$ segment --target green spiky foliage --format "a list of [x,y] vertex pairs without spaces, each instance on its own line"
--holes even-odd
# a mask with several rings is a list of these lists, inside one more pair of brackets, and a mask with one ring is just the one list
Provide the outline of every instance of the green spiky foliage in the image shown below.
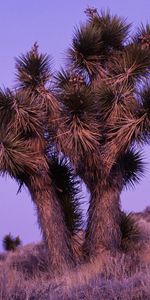
[[96,96],[94,92],[91,87],[86,84],[83,78],[79,74],[73,73],[74,74],[65,73],[64,71],[58,74],[58,83],[59,97],[62,104],[62,108],[60,113],[61,121],[58,128],[57,141],[58,145],[63,152],[71,158],[71,162],[75,164],[83,157],[85,153],[91,154],[98,146],[99,142],[99,138],[100,127],[97,121],[96,110]]
[[134,37],[133,36],[133,41],[136,43],[141,45],[143,49],[144,48],[149,48],[150,44],[150,25],[147,23],[145,27],[142,23],[141,25],[138,29]]
[[22,90],[27,90],[30,94],[34,94],[40,97],[39,105],[41,109],[46,111],[48,119],[50,118],[50,122],[52,123],[54,115],[57,115],[57,111],[59,108],[56,97],[52,91],[52,86],[50,89],[51,84],[50,80],[52,76],[51,65],[52,59],[46,54],[40,54],[38,50],[39,47],[37,43],[35,43],[30,51],[24,55],[23,53],[20,57],[16,58],[16,83],[17,81],[16,87]]
[[[86,24],[81,26],[79,29],[77,28],[74,35],[72,46],[69,50],[69,58],[76,68],[78,68],[83,71],[86,71],[91,78],[101,70],[101,72],[105,64],[106,60],[113,50],[122,48],[123,43],[128,33],[130,26],[122,19],[116,16],[112,17],[109,13],[103,13],[100,15],[96,12],[90,14],[88,9],[87,14],[89,17],[89,22]],[[104,73],[105,75],[105,71],[103,69]]]
[[38,102],[37,97],[29,96],[28,92],[24,91],[16,92],[7,91],[1,91],[0,96],[1,125],[0,132],[0,173],[7,173],[11,176],[17,178],[23,173],[30,175],[40,172],[40,170],[46,169],[47,164],[44,155],[42,156],[43,149],[40,145],[39,148],[34,146],[34,140],[37,139],[42,146],[42,135],[44,134],[43,125],[45,121],[45,117],[43,112],[41,113],[38,107]]
[[15,239],[11,234],[7,234],[9,235],[4,236],[3,241],[3,246],[4,250],[9,251],[14,251],[18,248],[17,247],[21,245],[21,241],[19,236],[18,235]]
[[25,55],[23,55],[18,58],[16,58],[17,80],[19,88],[24,89],[28,88],[35,91],[36,88],[39,88],[39,86],[44,86],[49,80],[51,76],[50,63],[50,57],[47,55],[39,54],[38,49],[38,45],[39,44],[35,43],[30,51]]
[[140,152],[140,151],[133,148],[130,148],[125,152],[121,154],[116,163],[113,167],[111,171],[111,177],[116,177],[119,172],[121,175],[122,183],[123,187],[128,187],[129,185],[132,187],[134,187],[136,183],[140,183],[139,182],[143,176],[145,169],[145,165],[143,161],[143,153]]
[[141,235],[140,230],[138,226],[137,222],[134,218],[132,213],[127,214],[123,212],[122,211],[121,223],[121,225],[120,223],[122,237],[121,242],[121,248],[125,253],[133,251],[135,251],[138,246],[138,242],[140,241]]
[[74,170],[66,157],[62,157],[60,158],[55,154],[51,156],[49,163],[49,169],[50,175],[52,179],[52,184],[54,185],[58,198],[60,204],[64,213],[64,219],[68,229],[70,232],[72,236],[82,229],[82,214],[80,206],[81,204],[80,200],[81,196],[80,182],[78,178],[76,176]]

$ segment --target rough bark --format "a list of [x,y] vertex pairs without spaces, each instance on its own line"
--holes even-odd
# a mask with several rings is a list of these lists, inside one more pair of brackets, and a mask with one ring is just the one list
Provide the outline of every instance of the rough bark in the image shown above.
[[59,203],[55,194],[55,192],[50,182],[50,179],[42,176],[43,177],[36,177],[32,178],[28,187],[30,191],[32,198],[37,210],[38,221],[48,253],[49,267],[55,272],[59,273],[63,273],[65,269],[72,267],[75,265],[71,243],[71,238],[64,222],[63,213],[60,208]]
[[108,251],[112,254],[116,254],[116,251],[120,249],[121,239],[120,222],[121,218],[120,205],[120,189],[116,188],[111,183],[100,184],[100,185],[96,187],[95,191],[92,192],[89,210],[88,223],[86,231],[85,242],[83,247],[85,252],[90,258],[94,257],[98,255],[103,251]]

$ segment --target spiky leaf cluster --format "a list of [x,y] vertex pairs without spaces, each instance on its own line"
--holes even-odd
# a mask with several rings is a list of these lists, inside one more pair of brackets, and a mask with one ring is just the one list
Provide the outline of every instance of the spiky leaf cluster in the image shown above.
[[65,77],[63,72],[63,74],[59,74],[58,83],[58,87],[62,89],[60,89],[60,100],[62,104],[61,115],[61,122],[58,128],[58,132],[57,136],[58,144],[65,154],[69,156],[74,163],[78,158],[83,157],[86,152],[91,152],[99,146],[100,127],[97,121],[96,102],[96,93],[85,83],[80,81],[80,77],[78,74],[70,79],[66,82],[67,74]]
[[56,154],[50,157],[49,166],[49,173],[58,198],[58,200],[61,206],[64,215],[64,219],[68,229],[69,230],[71,234],[75,234],[77,232],[81,229],[82,221],[82,215],[80,205],[81,196],[80,183],[79,179],[75,176],[75,173],[68,159],[64,157],[59,158]]
[[[18,88],[11,91],[8,89],[0,90],[0,141],[1,145],[0,150],[0,172],[3,174],[8,173],[22,183],[22,179],[26,179],[26,175],[41,174],[46,171],[47,167],[45,156],[45,150],[46,146],[49,141],[54,141],[54,133],[56,130],[56,126],[53,121],[54,117],[54,110],[56,112],[58,108],[57,101],[55,97],[45,86],[50,77],[50,72],[49,59],[47,55],[39,54],[37,44],[35,44],[31,50],[17,60],[16,66],[18,79]],[[49,113],[53,111],[53,115]]]
[[149,49],[141,49],[143,48],[139,45],[133,44],[126,46],[123,51],[118,51],[115,55],[110,58],[109,64],[108,64],[111,75],[113,79],[114,84],[118,83],[120,84],[124,82],[128,82],[134,85],[136,81],[141,79],[149,75],[150,57],[150,53]]
[[17,178],[22,174],[29,174],[38,173],[41,168],[45,169],[46,165],[44,155],[42,158],[42,151],[44,151],[44,145],[42,146],[43,142],[44,126],[45,120],[46,120],[44,112],[40,110],[38,106],[39,100],[36,96],[32,95],[27,91],[11,91],[8,89],[0,92],[0,117],[1,121],[0,132],[0,172],[3,174],[7,173],[11,176]]
[[5,129],[15,131],[16,135],[21,134],[23,133],[25,137],[32,135],[41,136],[43,133],[43,127],[44,123],[46,120],[46,116],[44,111],[41,111],[40,105],[40,101],[39,97],[32,95],[27,91],[11,91],[8,89],[4,90],[0,90],[0,114],[1,128],[5,127]]
[[84,71],[85,70],[91,75],[95,73],[97,73],[97,64],[101,64],[99,63],[104,59],[103,52],[103,44],[101,36],[101,30],[96,28],[95,26],[88,25],[76,30],[73,40],[72,47],[69,51],[69,58],[73,63],[75,67],[75,68],[79,68],[79,69]]
[[138,99],[141,105],[141,109],[143,109],[146,114],[147,112],[147,114],[150,119],[150,83],[147,81],[144,85],[140,90],[138,94]]
[[21,110],[20,109],[22,120],[25,116],[29,115],[24,113],[23,109],[26,107],[28,113],[30,112],[29,116],[32,116],[31,120],[36,124],[32,124],[28,119],[28,125],[26,129],[27,133],[27,136],[34,135],[31,131],[31,135],[28,129],[30,122],[36,129],[36,134],[40,135],[42,130],[42,136],[45,136],[45,132],[47,133],[47,137],[49,137],[51,142],[54,142],[54,138],[56,134],[59,116],[59,103],[56,97],[53,89],[51,80],[50,80],[52,76],[51,71],[51,60],[49,56],[45,54],[39,53],[37,43],[35,43],[30,51],[16,59],[16,70],[17,84],[18,98],[21,98],[23,93],[26,93],[25,97],[23,97],[25,101],[22,101]]
[[13,106],[14,108],[13,96],[12,92],[8,89],[2,90],[1,88],[0,91],[0,121],[1,127],[6,128],[6,127],[12,120],[13,115],[14,111]]
[[89,22],[82,26],[78,29],[76,29],[73,39],[72,46],[69,50],[69,57],[73,64],[75,68],[79,68],[81,70],[85,71],[89,74],[90,78],[95,74],[97,74],[101,65],[105,65],[106,60],[108,59],[108,55],[115,49],[119,49],[122,47],[129,30],[129,25],[122,19],[116,16],[112,16],[108,13],[102,13],[101,16],[96,13],[91,16],[90,14]]
[[140,151],[130,148],[132,149],[128,149],[125,153],[121,154],[116,163],[113,167],[111,171],[112,173],[112,179],[114,176],[121,175],[122,181],[122,186],[125,187],[129,185],[133,186],[141,180],[143,176],[144,170],[143,155]]
[[147,23],[145,27],[142,23],[141,25],[138,29],[137,32],[133,38],[133,42],[139,44],[140,44],[143,49],[148,48],[150,47],[150,25]]
[[89,18],[89,22],[98,28],[101,28],[103,44],[105,45],[105,49],[108,51],[116,49],[121,49],[125,42],[127,41],[130,28],[130,24],[127,24],[126,20],[122,18],[115,15],[112,16],[109,11],[103,12],[105,11],[102,11],[100,16],[98,13],[93,14],[93,16]]
[[114,123],[123,117],[128,117],[134,115],[136,110],[137,110],[138,104],[133,94],[133,89],[130,85],[124,84],[121,85],[117,87],[112,85],[108,83],[103,84],[99,87],[97,87],[97,100],[98,98],[97,105],[99,117],[99,121],[102,123],[103,121],[106,128],[106,124],[107,122],[108,126],[112,125],[113,128]]
[[7,173],[11,176],[17,178],[23,173],[26,174],[30,175],[35,173],[40,175],[41,170],[46,170],[47,166],[46,162],[44,157],[42,157],[40,152],[36,151],[36,148],[32,149],[32,147],[28,147],[28,146],[20,137],[15,135],[11,132],[7,132],[7,133],[0,134],[0,173],[3,174]]
[[125,252],[129,252],[133,251],[136,247],[138,243],[140,240],[140,230],[138,226],[137,222],[134,218],[132,213],[127,214],[123,212],[122,211],[121,222],[120,227],[122,236],[121,243],[121,249]]
[[48,55],[44,54],[39,54],[38,50],[38,46],[36,42],[31,50],[25,55],[23,55],[18,58],[16,58],[16,67],[17,73],[16,71],[17,80],[19,88],[24,89],[28,89],[27,88],[35,91],[39,86],[44,86],[49,80],[51,76],[50,59]]

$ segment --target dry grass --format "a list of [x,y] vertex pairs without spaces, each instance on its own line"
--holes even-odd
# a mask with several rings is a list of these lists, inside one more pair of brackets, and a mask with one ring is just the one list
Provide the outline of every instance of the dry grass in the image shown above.
[[0,300],[78,300],[82,299],[93,300],[143,300],[150,299],[150,223],[144,217],[144,215],[138,214],[134,216],[138,221],[141,228],[141,241],[138,246],[136,244],[136,252],[132,251],[132,254],[119,254],[115,257],[102,256],[97,258],[93,261],[79,266],[71,271],[64,273],[63,276],[58,276],[54,278],[53,271],[48,272],[46,255],[46,251],[42,243],[36,245],[34,244],[19,247],[15,252],[4,253],[0,254]]

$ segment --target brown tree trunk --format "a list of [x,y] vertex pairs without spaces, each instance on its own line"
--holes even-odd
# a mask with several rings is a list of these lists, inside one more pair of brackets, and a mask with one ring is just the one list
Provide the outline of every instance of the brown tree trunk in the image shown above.
[[37,209],[38,221],[40,228],[42,232],[46,247],[48,251],[49,267],[54,272],[63,273],[65,269],[72,267],[75,265],[71,243],[71,238],[64,222],[63,213],[61,210],[59,203],[55,194],[55,192],[48,176],[46,177],[36,177],[32,178],[28,187],[30,191],[33,201],[35,204]]
[[112,254],[116,254],[116,251],[120,249],[121,239],[120,223],[121,219],[120,204],[120,191],[117,187],[113,187],[113,181],[111,185],[106,183],[98,185],[91,195],[91,200],[89,210],[88,222],[87,227],[84,246],[83,247],[85,252],[90,258],[94,257],[98,255],[103,251],[108,251]]

